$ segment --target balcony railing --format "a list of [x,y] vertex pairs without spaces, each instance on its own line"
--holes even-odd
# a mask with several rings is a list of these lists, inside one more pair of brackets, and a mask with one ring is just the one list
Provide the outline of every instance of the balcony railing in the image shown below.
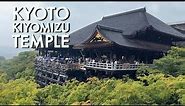
[[87,68],[99,69],[108,70],[136,70],[144,64],[131,64],[127,63],[121,64],[105,63],[95,62],[88,62],[86,63],[85,63],[84,67]]

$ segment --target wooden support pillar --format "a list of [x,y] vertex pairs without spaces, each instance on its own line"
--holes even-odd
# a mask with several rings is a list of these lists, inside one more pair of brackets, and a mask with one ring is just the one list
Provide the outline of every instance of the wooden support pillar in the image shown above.
[[43,53],[44,55],[42,48],[41,50],[41,56],[43,56]]
[[108,75],[108,71],[105,71],[106,77]]
[[48,50],[46,50],[45,55],[46,56],[48,56]]
[[110,74],[110,76],[113,76],[113,71],[111,71]]
[[97,58],[99,58],[99,57],[98,53],[96,49],[94,49],[94,51],[96,55]]
[[85,50],[81,49],[80,52],[81,55],[83,60],[85,60],[85,54],[84,56],[83,51]]
[[145,63],[148,64],[148,52],[145,57]]
[[40,49],[39,51],[39,57],[40,55]]
[[110,61],[112,61],[113,60],[112,51],[111,49],[110,54]]

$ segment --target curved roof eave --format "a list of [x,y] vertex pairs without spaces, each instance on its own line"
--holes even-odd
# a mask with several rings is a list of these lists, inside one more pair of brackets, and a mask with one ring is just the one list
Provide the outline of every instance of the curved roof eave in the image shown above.
[[[163,22],[155,17],[146,12],[145,8],[143,9],[144,8],[132,11],[131,11],[124,13],[117,14],[110,16],[102,18],[102,20],[95,22],[85,27],[70,34],[70,45],[79,44],[83,42],[89,38],[94,32],[97,26],[97,25],[111,27],[109,28],[119,29],[123,31],[123,35],[127,35],[130,36],[139,31],[141,31],[147,28],[152,26],[154,29],[162,33],[164,33],[170,36],[172,36],[181,39],[185,39],[185,36],[181,33],[175,29],[168,25]],[[124,18],[124,22],[123,20]]]

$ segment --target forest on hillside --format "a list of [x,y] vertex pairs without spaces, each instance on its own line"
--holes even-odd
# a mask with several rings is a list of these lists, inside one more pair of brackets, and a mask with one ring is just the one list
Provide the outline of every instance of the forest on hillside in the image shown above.
[[167,55],[161,58],[154,61],[154,68],[142,67],[137,70],[137,79],[132,79],[126,76],[121,79],[109,78],[99,79],[95,77],[90,78],[85,82],[80,82],[74,79],[68,81],[63,85],[52,84],[44,87],[40,87],[34,80],[34,59],[36,55],[36,51],[28,51],[19,53],[19,55],[7,60],[0,56],[0,105],[5,104],[18,104],[16,105],[34,104],[38,105],[43,104],[79,104],[85,105],[90,104],[97,105],[114,104],[118,105],[123,104],[185,104],[185,48],[173,47],[168,51]]

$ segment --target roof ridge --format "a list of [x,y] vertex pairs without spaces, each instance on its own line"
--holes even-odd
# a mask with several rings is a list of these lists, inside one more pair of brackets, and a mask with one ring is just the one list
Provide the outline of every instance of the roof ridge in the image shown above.
[[119,13],[107,16],[105,16],[101,19],[111,18],[112,17],[123,15],[129,14],[137,12],[146,12],[146,8],[144,7],[143,6],[142,8],[131,10]]
[[108,30],[118,32],[122,33],[124,31],[122,30],[118,29],[107,26],[101,25],[97,25],[97,28]]
[[144,13],[144,16],[148,25],[150,26],[150,23],[146,14],[148,13]]
[[169,25],[178,25],[185,24],[185,21],[175,21],[177,22],[172,22],[166,23]]

